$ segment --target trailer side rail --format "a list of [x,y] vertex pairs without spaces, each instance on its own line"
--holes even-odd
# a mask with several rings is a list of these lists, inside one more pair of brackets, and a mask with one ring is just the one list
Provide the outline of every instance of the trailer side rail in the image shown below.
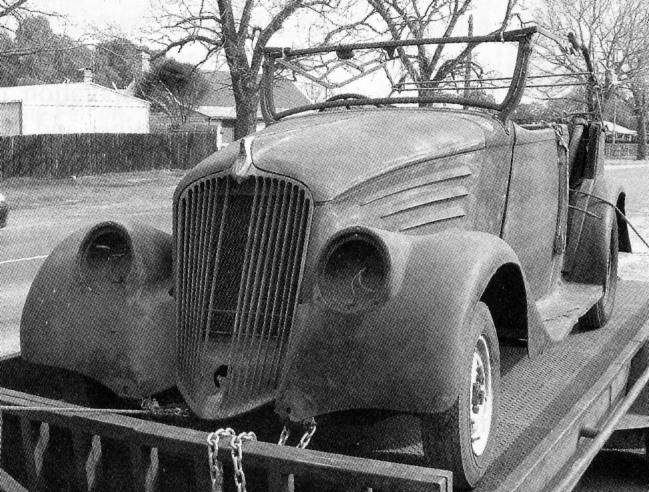
[[[115,480],[125,480],[131,490],[210,490],[211,484],[208,466],[206,432],[113,414],[81,415],[59,410],[10,411],[3,412],[4,425],[3,446],[3,464],[5,472],[0,473],[0,490],[15,491],[16,481],[26,482],[28,490],[38,490],[45,482],[50,488],[53,480],[69,480],[79,491],[95,490],[98,481],[111,481],[116,490],[122,490]],[[301,449],[254,441],[243,444],[245,470],[263,470],[270,492],[287,492],[293,488],[291,475],[337,485],[339,491],[347,488],[372,487],[390,490],[443,492],[452,491],[452,474],[448,471]],[[52,407],[61,407],[60,402],[0,387],[0,405]],[[225,481],[233,479],[227,475],[227,465],[232,462],[229,442],[219,442],[219,458],[226,466]],[[7,444],[13,445],[11,453],[4,453]]]

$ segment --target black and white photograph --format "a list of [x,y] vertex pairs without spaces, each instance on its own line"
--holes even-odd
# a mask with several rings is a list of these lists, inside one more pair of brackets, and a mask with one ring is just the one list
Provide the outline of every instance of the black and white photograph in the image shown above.
[[648,492],[649,486],[649,0],[0,0],[0,492]]

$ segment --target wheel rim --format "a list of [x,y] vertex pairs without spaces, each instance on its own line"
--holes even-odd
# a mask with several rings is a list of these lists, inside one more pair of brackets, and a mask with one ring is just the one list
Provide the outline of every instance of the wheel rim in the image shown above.
[[491,359],[487,339],[482,335],[477,342],[472,361],[470,393],[471,391],[470,406],[471,447],[475,456],[481,456],[485,449],[490,435],[493,409],[492,376]]

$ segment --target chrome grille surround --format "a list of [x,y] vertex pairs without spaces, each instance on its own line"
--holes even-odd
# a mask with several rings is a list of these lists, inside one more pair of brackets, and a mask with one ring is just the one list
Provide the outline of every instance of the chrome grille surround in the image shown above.
[[239,181],[226,172],[208,176],[191,183],[179,196],[174,208],[177,327],[177,382],[181,392],[194,412],[201,418],[214,419],[231,417],[272,401],[282,370],[300,290],[313,207],[309,190],[297,181],[255,170],[255,174]]

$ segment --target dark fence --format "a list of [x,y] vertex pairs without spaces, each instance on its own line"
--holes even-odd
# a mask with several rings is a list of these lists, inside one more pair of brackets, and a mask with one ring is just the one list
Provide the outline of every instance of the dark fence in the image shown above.
[[23,177],[54,178],[115,172],[176,168],[187,169],[192,167],[209,155],[216,151],[216,134],[203,132],[178,132],[180,133],[150,134],[79,134],[35,135],[0,137],[0,178]]

